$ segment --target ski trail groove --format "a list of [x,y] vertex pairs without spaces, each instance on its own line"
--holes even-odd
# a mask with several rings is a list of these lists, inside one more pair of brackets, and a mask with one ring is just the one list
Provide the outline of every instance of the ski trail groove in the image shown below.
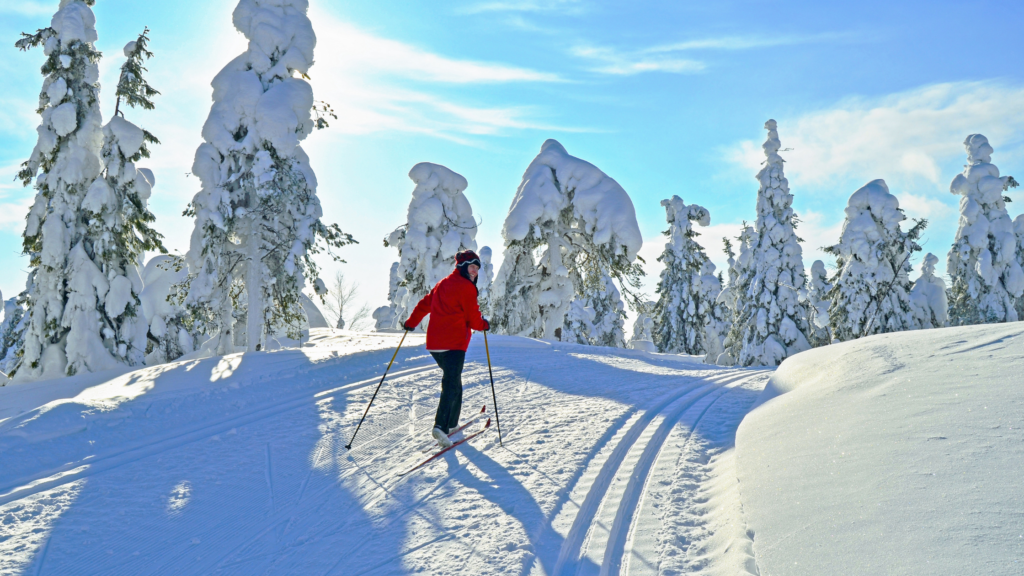
[[593,521],[599,510],[606,493],[629,450],[655,417],[678,401],[696,401],[720,387],[724,381],[730,381],[743,375],[745,371],[731,371],[716,380],[692,377],[693,385],[687,386],[668,394],[657,404],[650,407],[639,415],[615,446],[611,453],[601,466],[590,486],[576,514],[571,527],[563,542],[554,566],[553,574],[561,576],[568,565],[575,565],[581,558],[581,553]]
[[591,559],[593,565],[580,564],[577,574],[589,575],[591,566],[600,566],[599,576],[610,576],[612,568],[617,572],[614,554],[616,544],[628,526],[642,487],[665,438],[683,413],[694,407],[706,404],[709,397],[712,401],[724,392],[717,386],[705,386],[696,393],[684,397],[663,409],[649,422],[618,466],[606,491],[598,513],[592,521],[587,539],[579,557]]
[[[652,566],[648,563],[642,567],[634,567],[634,563],[643,560],[634,550],[639,527],[642,523],[662,525],[663,517],[643,517],[645,499],[650,498],[651,488],[658,473],[673,475],[677,473],[678,459],[702,424],[707,413],[721,400],[747,383],[763,376],[766,371],[757,371],[727,387],[708,402],[699,403],[681,414],[668,427],[655,456],[651,460],[650,465],[644,471],[642,480],[637,475],[630,479],[636,496],[628,502],[622,501],[616,519],[615,541],[607,550],[601,574],[659,574],[658,566]],[[685,420],[687,429],[681,438],[671,443],[667,441]],[[699,414],[691,420],[686,416],[699,408]],[[741,414],[736,423],[743,418]]]

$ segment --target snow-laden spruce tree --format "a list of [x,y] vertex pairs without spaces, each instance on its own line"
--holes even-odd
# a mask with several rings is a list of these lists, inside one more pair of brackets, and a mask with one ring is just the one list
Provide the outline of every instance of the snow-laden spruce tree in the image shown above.
[[620,293],[611,277],[607,274],[602,276],[600,282],[584,285],[583,294],[578,296],[593,313],[592,327],[586,336],[592,345],[622,348],[626,347],[624,325],[626,314],[624,304]]
[[[454,267],[454,257],[461,250],[476,250],[477,225],[469,202],[463,192],[468,186],[466,178],[443,166],[424,162],[415,165],[409,172],[409,177],[415,184],[408,210],[406,223],[394,230],[384,241],[385,246],[395,247],[399,254],[399,266],[396,273],[402,290],[395,290],[396,300],[391,302],[399,322],[404,322],[411,314],[414,307],[439,281],[451,273]],[[418,330],[425,331],[428,319],[422,322]]]
[[657,352],[656,347],[653,342],[653,332],[655,325],[652,316],[656,301],[645,301],[637,311],[637,317],[634,322],[632,330],[632,336],[627,345],[629,348],[639,350],[650,352]]
[[1001,177],[998,168],[991,163],[992,148],[984,135],[972,134],[964,142],[969,160],[963,173],[956,176],[950,186],[951,193],[961,196],[959,225],[953,245],[947,257],[947,272],[951,278],[949,320],[954,326],[1019,320],[1015,304],[1024,290],[1024,272],[1016,259],[1017,241],[1012,222],[1007,212],[1003,193],[1017,182],[1010,176]]
[[938,257],[928,252],[924,257],[921,266],[921,275],[914,283],[910,293],[910,302],[912,317],[912,328],[919,329],[937,328],[948,326],[948,303],[945,284],[942,278],[935,275],[935,266],[938,262]]
[[801,248],[795,230],[798,219],[791,206],[793,199],[783,168],[783,159],[777,154],[781,147],[774,119],[764,124],[769,136],[762,147],[766,156],[766,164],[756,176],[760,184],[757,201],[757,219],[755,223],[750,262],[746,280],[740,287],[742,292],[737,303],[737,313],[731,332],[735,335],[730,339],[739,345],[738,363],[743,366],[762,365],[775,366],[787,357],[810,348],[806,335],[808,330],[806,306],[800,301],[799,294],[805,282]]
[[201,343],[205,325],[189,315],[183,306],[177,303],[175,298],[169,298],[174,292],[174,287],[185,279],[188,273],[186,264],[181,256],[161,254],[150,258],[143,269],[142,276],[144,287],[139,296],[143,313],[149,324],[150,345],[147,350],[146,365],[153,365],[173,361],[195,350],[196,344]]
[[808,320],[809,328],[808,339],[813,348],[831,344],[831,338],[829,326],[829,315],[828,311],[831,304],[830,293],[832,286],[828,280],[825,265],[821,260],[815,260],[812,265],[807,285],[807,307],[809,316]]
[[751,264],[753,260],[753,242],[755,237],[754,228],[744,221],[739,235],[736,239],[740,251],[736,255],[728,238],[723,238],[724,247],[728,260],[729,283],[719,296],[718,303],[726,308],[725,315],[729,324],[723,344],[725,350],[714,363],[722,365],[735,365],[743,344],[742,333],[734,329],[740,310],[746,307],[745,300],[749,298],[748,290],[751,279]]
[[[569,155],[556,140],[547,140],[524,174],[503,227],[505,253],[494,287],[493,303],[494,309],[493,325],[504,333],[556,339],[562,331],[571,302],[577,297],[589,298],[596,315],[595,323],[613,325],[623,312],[615,303],[619,290],[607,290],[606,278],[615,279],[631,299],[643,270],[634,262],[642,241],[632,202],[620,185],[590,163]],[[610,321],[604,320],[603,314],[610,315]]]
[[678,195],[660,202],[666,211],[666,217],[669,227],[664,233],[669,239],[662,254],[657,259],[665,265],[655,292],[659,297],[652,316],[655,322],[654,341],[660,352],[702,355],[708,352],[705,328],[711,321],[715,301],[722,290],[711,269],[710,279],[704,278],[709,260],[703,248],[694,240],[699,235],[693,228],[693,222],[705,227],[710,224],[710,213],[704,208],[695,204],[687,205]]
[[18,339],[20,332],[19,327],[24,317],[24,309],[18,301],[18,296],[3,301],[3,320],[0,326],[0,370],[7,375],[12,366],[16,365],[18,358],[16,354],[19,349],[20,343]]
[[[11,370],[18,380],[26,381],[63,376],[78,369],[99,370],[116,366],[116,362],[105,350],[95,309],[90,313],[80,311],[89,304],[83,296],[69,302],[70,293],[77,288],[99,292],[105,280],[101,274],[90,275],[100,286],[83,286],[84,277],[74,277],[76,271],[93,266],[82,244],[86,229],[80,205],[89,187],[101,172],[100,151],[102,144],[101,119],[98,98],[98,63],[100,54],[93,45],[97,38],[94,15],[89,7],[93,2],[63,0],[48,28],[24,36],[15,45],[22,50],[41,45],[46,59],[41,70],[44,77],[38,110],[43,120],[37,129],[38,140],[29,160],[23,164],[18,176],[24,185],[34,184],[36,195],[28,215],[23,240],[24,253],[29,256],[31,268],[22,300],[27,306],[27,319],[16,339],[20,342],[19,361]],[[87,367],[77,362],[74,367],[68,365],[67,348],[71,331],[90,334],[88,342],[72,342],[73,347],[98,348],[97,355]]]
[[492,260],[493,255],[490,247],[484,245],[478,252],[481,262],[477,283],[479,308],[483,316],[489,318],[491,314],[491,308],[492,286],[494,279],[494,270]]
[[704,329],[705,333],[705,343],[706,349],[704,362],[708,364],[714,364],[725,351],[725,340],[731,325],[732,317],[730,309],[719,298],[723,290],[722,274],[715,275],[716,267],[710,260],[703,265],[701,272],[702,292],[714,296],[710,301],[708,321]]
[[[241,0],[233,12],[233,24],[248,40],[248,49],[228,64],[213,80],[213,105],[202,131],[205,142],[197,149],[192,171],[200,180],[202,189],[194,198],[186,214],[196,217],[188,258],[190,277],[185,303],[192,312],[213,317],[215,338],[203,346],[222,355],[243,341],[249,350],[259,350],[269,335],[282,334],[297,340],[306,321],[299,296],[307,278],[318,279],[318,269],[311,256],[321,251],[321,240],[329,251],[355,241],[336,226],[322,224],[316,177],[300,144],[315,128],[327,127],[318,110],[315,120],[313,91],[305,79],[312,63],[316,39],[307,13],[308,0]],[[234,338],[234,311],[246,310],[244,338]]]
[[[1024,213],[1016,217],[1013,222],[1014,229],[1017,239],[1016,258],[1018,263],[1024,270]],[[1016,310],[1018,319],[1024,319],[1024,296],[1016,300]]]
[[832,281],[829,314],[833,341],[847,341],[870,335],[908,330],[912,328],[909,295],[912,286],[909,276],[911,255],[922,248],[915,242],[927,224],[925,220],[919,220],[905,233],[901,228],[901,222],[906,219],[896,197],[891,194],[884,180],[879,179],[868,183],[852,195],[845,210],[846,218],[839,243],[826,248],[826,252],[836,257],[837,271]]
[[[135,163],[151,156],[147,145],[159,143],[155,136],[127,120],[122,105],[153,110],[152,98],[159,93],[143,79],[144,59],[153,57],[147,48],[149,32],[147,28],[138,38],[124,46],[126,61],[122,66],[116,91],[117,97],[114,115],[103,129],[103,174],[92,183],[82,203],[82,211],[87,223],[83,249],[105,279],[97,284],[71,281],[81,289],[74,297],[83,315],[99,314],[101,338],[109,353],[118,361],[133,366],[142,365],[149,343],[147,336],[149,327],[140,307],[140,295],[144,287],[138,266],[145,251],[159,250],[165,252],[161,235],[149,226],[156,219],[147,206],[155,181],[151,170],[136,167]],[[88,368],[92,351],[87,347],[74,344],[87,342],[84,334],[69,340],[67,350],[69,370],[80,371]],[[80,265],[89,268],[84,260]]]

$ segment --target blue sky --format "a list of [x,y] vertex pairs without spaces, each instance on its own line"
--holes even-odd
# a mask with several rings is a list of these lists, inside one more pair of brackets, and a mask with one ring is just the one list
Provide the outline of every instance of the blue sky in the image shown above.
[[[310,14],[319,39],[312,76],[316,96],[334,106],[340,118],[304,143],[318,176],[326,221],[338,223],[361,242],[342,251],[347,276],[359,282],[361,297],[375,307],[386,302],[387,271],[396,254],[380,240],[403,220],[412,185],[406,174],[417,161],[445,164],[469,179],[467,195],[482,223],[478,240],[501,256],[501,224],[525,168],[547,138],[557,138],[570,153],[590,161],[620,182],[632,197],[644,237],[652,295],[665,222],[660,200],[674,194],[710,209],[713,223],[700,238],[721,267],[721,236],[736,236],[741,220],[753,220],[764,120],[777,119],[804,245],[806,265],[823,256],[817,248],[837,240],[848,195],[870,180],[884,177],[909,217],[929,217],[924,247],[944,260],[956,229],[958,200],[947,187],[964,162],[963,140],[970,132],[987,134],[996,151],[992,161],[1005,173],[1024,177],[1024,34],[1024,3],[1018,2],[600,2],[331,2],[312,0]],[[151,204],[170,249],[184,251],[193,223],[180,214],[199,186],[188,174],[210,103],[210,79],[246,46],[229,19],[235,2],[96,0],[105,118],[113,109],[112,91],[123,45],[148,25],[152,30],[150,82],[163,93],[154,112],[131,111],[128,117],[162,139],[149,163],[158,177]],[[20,254],[20,236],[32,192],[12,180],[18,166],[32,151],[38,119],[33,110],[41,84],[39,52],[20,53],[12,47],[20,32],[47,26],[58,1],[5,0],[0,6],[0,71],[6,81],[0,96],[0,267],[0,287],[7,298],[23,289],[27,262]],[[1011,217],[1024,211],[1024,192],[1010,206]]]

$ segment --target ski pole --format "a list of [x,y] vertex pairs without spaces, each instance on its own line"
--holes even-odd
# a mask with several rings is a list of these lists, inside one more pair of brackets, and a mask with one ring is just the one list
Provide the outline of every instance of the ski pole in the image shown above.
[[503,448],[503,443],[500,428],[500,418],[499,418],[497,402],[490,357],[489,352],[489,347],[487,337],[487,330],[484,331],[485,347],[487,357],[489,374],[492,390],[492,398],[494,403],[495,417],[499,439],[499,443]]
[[384,380],[400,349],[405,337],[409,333],[406,329],[401,339],[376,389],[349,443],[344,447],[348,450],[350,450],[356,436],[371,406],[375,399]]

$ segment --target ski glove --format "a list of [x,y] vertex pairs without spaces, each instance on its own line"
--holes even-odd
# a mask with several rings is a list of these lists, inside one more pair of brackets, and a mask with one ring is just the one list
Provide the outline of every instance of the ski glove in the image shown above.
[[489,322],[486,318],[483,318],[483,321],[486,326],[484,329],[484,331],[489,331],[490,327]]
[[403,324],[403,328],[407,331],[414,331],[416,327],[417,326],[411,326],[406,322],[404,323]]

